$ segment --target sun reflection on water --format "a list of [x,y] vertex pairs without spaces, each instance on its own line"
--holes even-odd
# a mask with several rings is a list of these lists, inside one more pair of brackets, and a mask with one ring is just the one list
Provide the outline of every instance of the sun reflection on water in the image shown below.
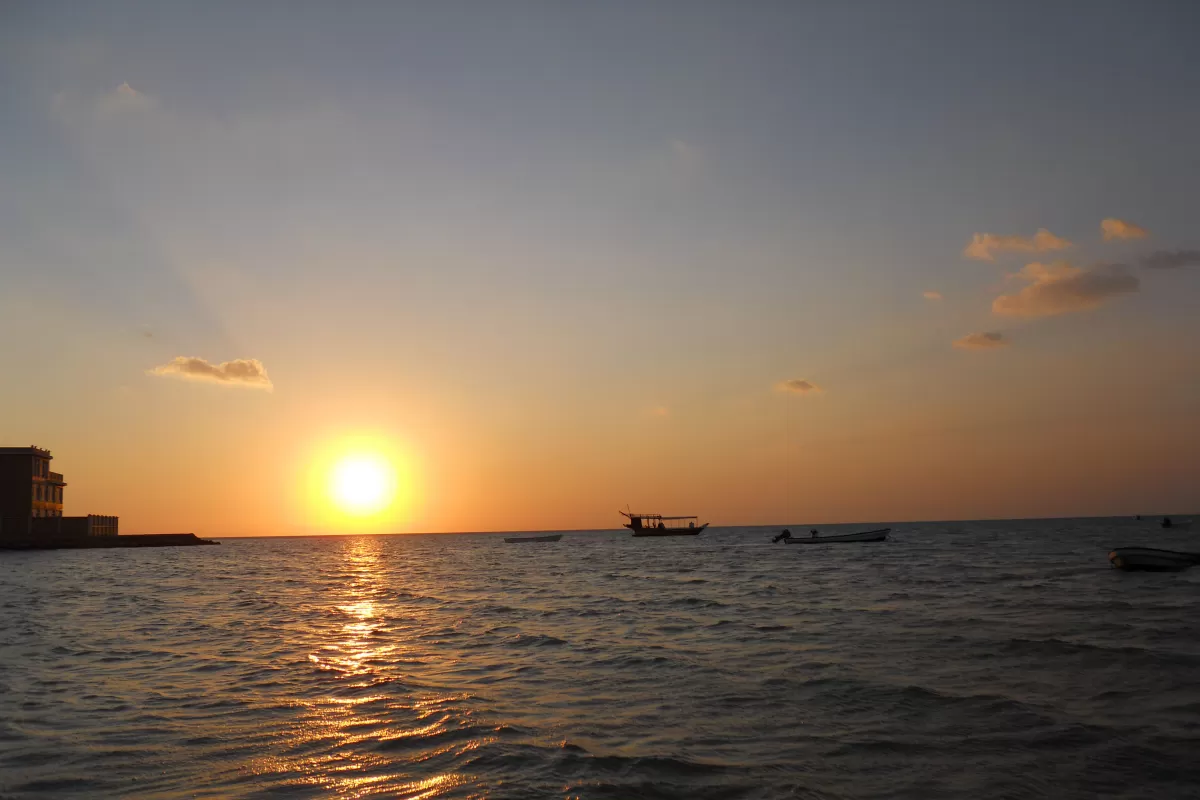
[[[309,662],[335,682],[324,696],[296,699],[297,723],[284,733],[284,756],[264,759],[256,766],[261,773],[295,774],[294,783],[317,786],[342,798],[393,797],[419,800],[436,797],[467,782],[470,778],[456,772],[440,772],[429,777],[430,760],[447,754],[458,755],[473,750],[482,743],[478,737],[462,741],[438,740],[455,725],[446,705],[464,699],[462,694],[413,689],[404,675],[396,674],[397,666],[424,660],[396,636],[383,600],[388,597],[382,540],[372,537],[357,537],[344,542],[345,573],[329,611],[340,619],[308,655]],[[391,694],[377,690],[385,686],[395,689]],[[327,751],[314,756],[313,750]]]

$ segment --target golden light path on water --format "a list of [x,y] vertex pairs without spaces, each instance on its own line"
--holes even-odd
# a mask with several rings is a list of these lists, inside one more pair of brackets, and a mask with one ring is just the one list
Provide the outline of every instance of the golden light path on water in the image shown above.
[[[1200,780],[1195,760],[1197,570],[1168,578],[1111,573],[1103,559],[1112,541],[1148,535],[1144,521],[1110,519],[914,524],[880,547],[794,552],[765,529],[708,530],[700,537],[647,541],[605,533],[565,533],[559,544],[510,546],[498,535],[227,539],[220,547],[6,555],[17,568],[0,571],[0,797],[182,797],[411,798],[549,797],[714,800],[736,797],[884,797],[904,793],[939,800],[962,797],[1185,796]],[[1065,781],[1087,790],[1062,792]]]
[[[345,541],[346,578],[330,611],[344,618],[333,639],[320,644],[307,656],[313,667],[336,680],[333,693],[311,700],[298,700],[299,720],[284,733],[285,749],[297,755],[263,759],[256,770],[264,774],[297,773],[303,776],[295,783],[316,786],[341,798],[390,797],[420,800],[437,797],[470,781],[472,777],[451,771],[417,779],[427,760],[450,752],[460,756],[491,741],[484,737],[437,746],[434,738],[448,730],[446,704],[465,699],[463,694],[431,691],[397,694],[372,690],[403,682],[403,676],[392,674],[397,666],[422,660],[420,655],[397,640],[378,599],[387,591],[379,582],[381,541],[374,537],[355,537]],[[396,718],[407,712],[416,724],[396,725]],[[325,750],[321,755],[301,755],[311,749]]]

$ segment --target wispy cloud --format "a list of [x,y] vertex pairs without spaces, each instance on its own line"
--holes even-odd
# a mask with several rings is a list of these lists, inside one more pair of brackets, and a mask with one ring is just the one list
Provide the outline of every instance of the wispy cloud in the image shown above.
[[672,139],[669,143],[672,156],[679,168],[689,173],[694,172],[702,168],[706,159],[704,152],[700,147],[681,139]]
[[259,359],[237,359],[214,365],[203,358],[179,356],[167,363],[156,367],[147,372],[152,375],[175,377],[192,380],[211,382],[224,385],[260,389],[271,391],[274,387]]
[[972,239],[964,249],[961,254],[970,259],[993,261],[997,252],[1045,252],[1065,249],[1073,246],[1070,241],[1056,236],[1046,229],[1042,228],[1037,231],[1033,237],[1005,236],[988,233],[975,233]]
[[125,111],[135,111],[148,108],[154,104],[154,99],[148,95],[133,88],[128,82],[124,82],[112,90],[100,96],[97,106],[98,110],[103,113],[119,113]]
[[1007,346],[1011,343],[1001,332],[978,332],[969,334],[958,339],[953,342],[953,347],[960,349],[975,350],[993,349]]
[[53,96],[53,109],[59,121],[76,126],[85,126],[99,124],[110,124],[116,120],[126,118],[131,119],[155,107],[157,103],[155,98],[132,87],[127,81],[105,92],[87,94],[71,90],[65,90]]
[[1142,258],[1139,263],[1144,267],[1156,269],[1174,269],[1200,265],[1200,250],[1186,250],[1166,251],[1160,250]]
[[1136,224],[1115,218],[1105,218],[1101,223],[1102,237],[1104,241],[1139,239],[1147,237],[1150,232]]
[[1035,262],[1027,265],[1014,277],[1029,283],[1016,294],[998,296],[994,301],[992,309],[995,314],[1009,316],[1039,317],[1084,311],[1096,308],[1120,294],[1138,292],[1140,281],[1122,265],[1099,265],[1085,269],[1060,261],[1047,265]]
[[923,297],[928,300],[935,301],[939,301],[943,299],[943,296],[940,292],[932,290],[928,290],[923,292]]
[[788,379],[777,383],[775,387],[777,391],[795,394],[804,395],[815,393],[820,393],[824,390],[817,385],[807,380],[799,379]]

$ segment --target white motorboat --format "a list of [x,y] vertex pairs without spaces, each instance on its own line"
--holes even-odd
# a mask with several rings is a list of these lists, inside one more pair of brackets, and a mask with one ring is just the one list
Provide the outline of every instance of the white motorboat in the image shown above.
[[786,536],[780,540],[787,544],[810,544],[862,542],[878,542],[886,540],[891,530],[890,528],[844,534],[822,535],[815,535],[804,537]]

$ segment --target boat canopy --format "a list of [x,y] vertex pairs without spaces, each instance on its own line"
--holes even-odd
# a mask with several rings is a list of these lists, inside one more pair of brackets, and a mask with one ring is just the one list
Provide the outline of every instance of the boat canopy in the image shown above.
[[620,511],[621,514],[629,518],[640,518],[644,520],[662,520],[666,521],[675,520],[697,520],[698,516],[683,516],[679,515],[673,516],[657,514],[643,513],[635,513]]
[[652,513],[637,513],[623,511],[619,512],[630,520],[624,526],[636,532],[649,529],[661,530],[696,530],[698,517],[689,515],[664,515]]

